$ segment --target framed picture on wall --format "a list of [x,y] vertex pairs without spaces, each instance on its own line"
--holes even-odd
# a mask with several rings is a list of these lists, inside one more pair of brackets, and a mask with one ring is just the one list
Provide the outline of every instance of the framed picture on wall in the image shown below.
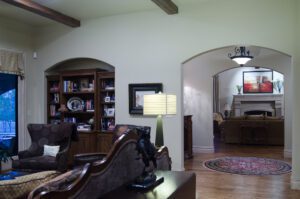
[[143,113],[143,101],[144,97],[143,96],[147,94],[153,94],[164,91],[163,90],[163,88],[162,83],[147,83],[143,84],[129,84],[129,113],[131,114],[135,114],[142,115]]
[[273,93],[273,71],[271,70],[267,70],[265,71],[244,71],[243,74],[243,93]]

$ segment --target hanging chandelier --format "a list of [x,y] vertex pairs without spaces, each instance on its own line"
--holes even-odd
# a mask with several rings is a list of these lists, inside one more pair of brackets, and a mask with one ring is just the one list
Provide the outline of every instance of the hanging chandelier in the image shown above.
[[228,55],[228,57],[234,61],[241,66],[242,66],[252,59],[253,59],[253,56],[250,56],[250,51],[245,49],[247,48],[244,46],[239,46],[241,47],[236,47],[234,50],[235,54],[233,56],[230,52]]

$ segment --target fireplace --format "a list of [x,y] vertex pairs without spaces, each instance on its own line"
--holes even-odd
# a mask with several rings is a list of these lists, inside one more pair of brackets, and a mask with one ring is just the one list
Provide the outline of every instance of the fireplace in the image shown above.
[[252,111],[248,111],[244,112],[244,115],[259,115],[272,116],[272,112],[268,111],[258,110],[250,110]]
[[234,95],[233,102],[233,112],[235,116],[239,116],[248,114],[263,114],[267,113],[268,116],[282,117],[283,115],[283,95],[281,94],[251,94],[253,95],[247,94],[249,95]]

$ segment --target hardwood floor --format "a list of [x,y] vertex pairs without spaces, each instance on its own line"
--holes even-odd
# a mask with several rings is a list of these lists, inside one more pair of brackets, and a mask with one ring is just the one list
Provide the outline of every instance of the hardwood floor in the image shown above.
[[262,157],[278,159],[291,163],[291,159],[284,159],[283,154],[283,147],[273,146],[259,146],[218,144],[214,153],[209,154],[207,153],[194,153],[193,159],[185,160],[185,169],[193,171],[196,173],[196,194],[198,199],[266,199],[300,199],[300,191],[290,190],[290,181],[291,173],[282,175],[262,176],[251,176],[231,174],[221,172],[213,171],[203,167],[202,165],[205,160],[228,156],[243,156]]

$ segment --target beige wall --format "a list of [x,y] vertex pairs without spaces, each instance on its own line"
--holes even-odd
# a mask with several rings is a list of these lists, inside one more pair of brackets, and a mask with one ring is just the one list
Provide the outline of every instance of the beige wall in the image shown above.
[[[293,149],[292,160],[292,168],[293,168],[291,180],[292,184],[292,188],[299,189],[300,189],[300,158],[299,154],[300,150],[300,122],[299,124],[300,116],[300,107],[299,103],[300,99],[300,88],[299,90],[300,80],[299,76],[300,72],[300,44],[299,40],[295,40],[295,52],[293,61],[294,69],[292,73],[293,75],[294,90],[293,103],[293,136],[292,145]],[[296,22],[297,26],[296,35],[299,36],[300,32],[300,11],[299,13],[300,7],[300,2],[296,0],[296,4],[295,8],[298,12],[296,18]]]
[[[232,0],[222,1],[212,0],[186,7],[181,7],[178,15],[169,16],[159,10],[109,17],[98,19],[83,21],[80,28],[72,29],[59,25],[40,29],[35,36],[35,49],[39,56],[30,69],[28,87],[28,94],[31,98],[27,102],[27,117],[29,122],[45,122],[45,92],[44,71],[59,62],[70,58],[83,57],[95,58],[110,64],[116,68],[116,118],[118,123],[129,123],[153,126],[152,139],[154,138],[155,126],[155,118],[133,117],[128,114],[128,83],[163,82],[165,92],[177,94],[178,100],[177,104],[178,114],[174,117],[164,118],[165,144],[169,147],[173,162],[173,169],[178,170],[183,170],[183,154],[182,150],[183,144],[182,107],[182,63],[186,60],[197,54],[220,47],[239,44],[247,44],[271,48],[295,56],[294,44],[297,40],[294,35],[295,17],[294,0],[253,0],[249,1],[243,0]],[[300,168],[294,167],[293,172],[294,179],[300,176]],[[298,106],[296,117],[300,119],[300,110]],[[296,163],[300,164],[300,158]],[[295,70],[299,75],[300,71]]]

